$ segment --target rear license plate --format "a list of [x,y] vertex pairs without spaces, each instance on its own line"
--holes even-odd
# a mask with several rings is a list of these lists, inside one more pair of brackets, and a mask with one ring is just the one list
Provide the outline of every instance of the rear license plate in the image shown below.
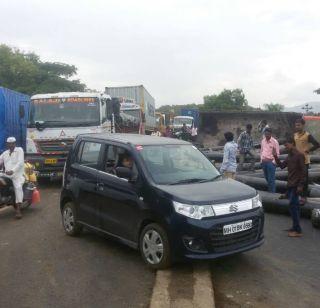
[[55,158],[48,158],[46,159],[45,159],[44,163],[47,164],[57,164],[57,159]]
[[223,235],[226,235],[235,233],[247,230],[252,228],[252,220],[249,220],[245,221],[233,224],[223,226]]

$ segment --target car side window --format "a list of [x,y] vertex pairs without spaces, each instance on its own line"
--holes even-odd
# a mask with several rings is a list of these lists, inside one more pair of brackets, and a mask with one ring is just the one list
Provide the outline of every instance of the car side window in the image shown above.
[[103,163],[105,172],[115,175],[117,175],[116,170],[117,167],[129,167],[133,172],[137,177],[138,172],[133,158],[128,151],[124,148],[117,146],[111,145],[107,145],[105,151],[104,161]]
[[79,164],[82,165],[93,168],[98,169],[100,152],[102,144],[100,143],[86,141],[82,143],[84,144],[79,146],[79,150],[83,149],[82,150],[80,154],[81,154],[78,161]]

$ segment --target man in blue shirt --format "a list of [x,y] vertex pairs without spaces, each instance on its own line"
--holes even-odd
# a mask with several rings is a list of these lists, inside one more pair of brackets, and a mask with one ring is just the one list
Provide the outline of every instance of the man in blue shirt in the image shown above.
[[224,135],[227,142],[226,143],[224,147],[224,152],[223,161],[220,170],[221,172],[225,177],[234,179],[235,177],[237,166],[236,155],[237,157],[238,146],[236,142],[234,142],[234,136],[232,132],[226,132]]

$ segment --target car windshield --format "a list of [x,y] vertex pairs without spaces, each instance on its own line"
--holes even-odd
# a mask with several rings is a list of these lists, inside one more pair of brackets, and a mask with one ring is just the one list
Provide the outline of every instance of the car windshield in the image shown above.
[[155,184],[170,185],[176,185],[189,183],[213,181],[221,175],[208,159],[195,147],[191,145],[153,145],[151,146],[143,146],[137,147],[146,167],[151,175]]
[[46,126],[44,127],[67,126],[98,125],[100,121],[100,117],[99,102],[98,98],[83,97],[85,98],[73,98],[37,99],[32,101],[30,116],[30,126],[35,126],[37,122]]
[[187,118],[174,118],[174,123],[172,124],[177,125],[183,125],[185,123],[187,125],[192,125],[193,119]]

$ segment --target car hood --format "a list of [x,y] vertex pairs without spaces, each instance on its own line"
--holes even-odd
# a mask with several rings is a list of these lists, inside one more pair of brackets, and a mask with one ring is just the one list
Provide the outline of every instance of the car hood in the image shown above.
[[199,183],[194,183],[179,185],[157,185],[158,189],[169,195],[171,199],[176,201],[181,202],[192,204],[214,204],[221,203],[238,201],[246,199],[252,198],[257,195],[256,190],[242,183],[229,179],[219,179],[211,182]]

